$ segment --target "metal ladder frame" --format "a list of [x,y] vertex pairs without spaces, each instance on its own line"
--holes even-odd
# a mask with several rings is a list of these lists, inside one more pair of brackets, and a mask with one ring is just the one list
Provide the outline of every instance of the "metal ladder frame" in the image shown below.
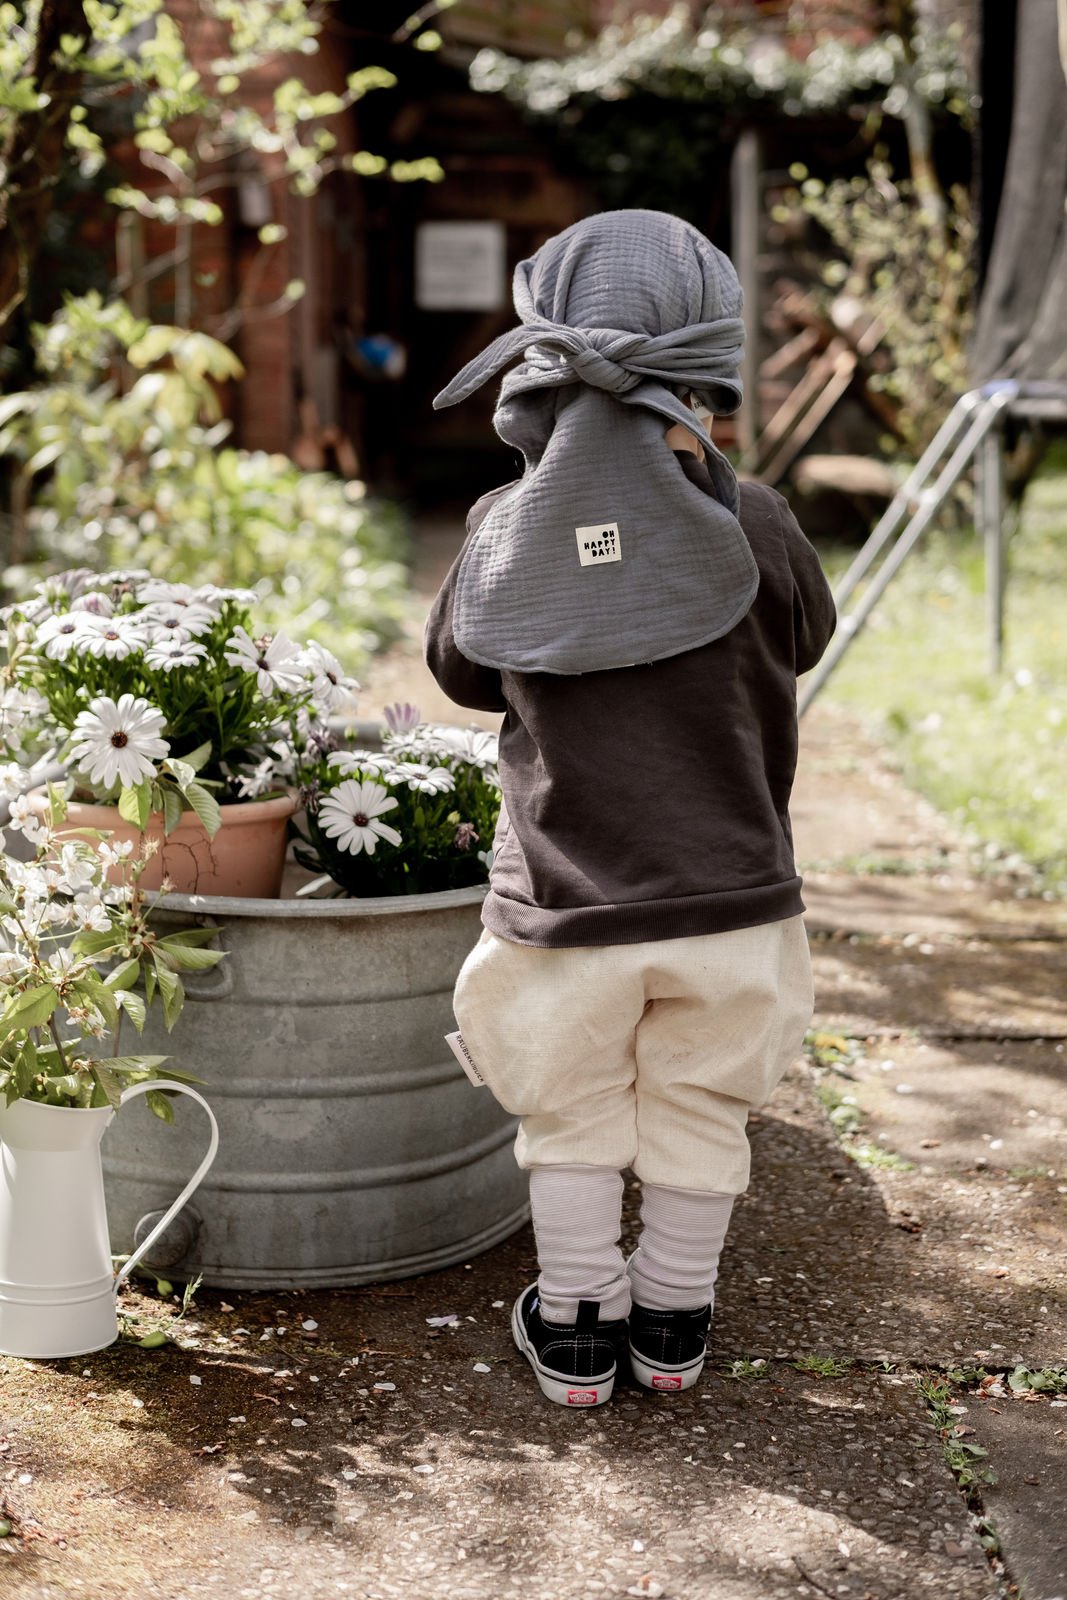
[[[1067,384],[1006,380],[993,382],[965,393],[958,401],[858,553],[834,592],[840,621],[827,653],[806,681],[798,698],[798,714],[802,716],[817,697],[862,629],[901,565],[935,518],[960,476],[977,456],[980,472],[979,518],[985,545],[990,667],[995,672],[1000,671],[1003,634],[1004,557],[1004,470],[1001,425],[1006,414],[1061,420],[1067,419]],[[893,546],[853,611],[842,615],[842,609],[888,544]]]

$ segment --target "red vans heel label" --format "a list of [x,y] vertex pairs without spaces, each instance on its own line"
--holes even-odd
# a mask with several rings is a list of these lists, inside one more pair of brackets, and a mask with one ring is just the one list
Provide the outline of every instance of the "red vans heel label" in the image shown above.
[[567,1405],[592,1405],[597,1403],[598,1394],[596,1389],[572,1389],[567,1391]]
[[682,1378],[677,1376],[654,1375],[652,1379],[652,1388],[662,1390],[679,1390],[682,1386]]

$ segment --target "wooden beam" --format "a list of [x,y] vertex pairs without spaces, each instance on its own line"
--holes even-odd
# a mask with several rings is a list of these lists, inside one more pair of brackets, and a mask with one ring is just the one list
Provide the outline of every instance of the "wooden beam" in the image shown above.
[[731,168],[731,254],[743,290],[746,342],[741,371],[746,399],[736,417],[737,439],[740,447],[746,454],[754,449],[761,422],[759,403],[759,375],[761,352],[761,315],[759,269],[762,200],[760,135],[756,128],[747,128],[741,133],[734,150]]

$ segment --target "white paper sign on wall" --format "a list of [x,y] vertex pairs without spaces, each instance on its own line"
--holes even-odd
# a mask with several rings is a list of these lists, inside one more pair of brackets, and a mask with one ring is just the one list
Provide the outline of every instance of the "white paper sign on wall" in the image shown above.
[[415,246],[415,298],[418,308],[424,310],[499,310],[506,304],[506,230],[502,223],[494,221],[431,221],[417,225]]

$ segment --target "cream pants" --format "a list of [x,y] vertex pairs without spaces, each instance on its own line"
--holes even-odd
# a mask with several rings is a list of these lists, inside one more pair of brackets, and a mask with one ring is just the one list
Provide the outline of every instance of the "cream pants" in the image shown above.
[[598,947],[537,948],[506,941],[485,929],[456,981],[454,1008],[467,1058],[504,1107],[521,1118],[515,1154],[521,1168],[563,1164],[632,1169],[644,1183],[730,1194],[745,1192],[750,1178],[747,1112],[766,1103],[802,1042],[813,1011],[811,967],[803,919],[797,917],[755,927],[701,936]]

